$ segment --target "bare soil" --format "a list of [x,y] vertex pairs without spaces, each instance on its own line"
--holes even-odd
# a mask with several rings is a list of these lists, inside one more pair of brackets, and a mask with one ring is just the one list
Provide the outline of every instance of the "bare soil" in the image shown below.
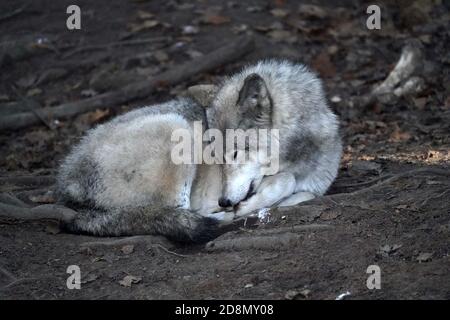
[[[54,176],[59,162],[86,130],[133,108],[169,99],[181,93],[191,84],[215,82],[249,62],[268,57],[285,57],[308,64],[322,76],[333,108],[341,117],[345,150],[339,176],[327,195],[296,207],[272,210],[268,221],[250,221],[236,226],[208,245],[181,245],[154,238],[108,246],[82,244],[87,242],[112,240],[62,233],[52,221],[30,222],[0,218],[0,299],[335,299],[340,293],[351,292],[345,299],[450,299],[450,142],[449,7],[444,3],[422,7],[421,1],[382,3],[382,30],[368,30],[365,26],[367,1],[313,1],[322,10],[302,9],[296,1],[161,1],[104,0],[94,1],[2,0],[0,12],[5,14],[27,4],[22,11],[10,17],[0,18],[0,43],[25,40],[37,42],[39,50],[21,59],[6,58],[5,52],[0,52],[0,117],[32,107],[23,105],[23,97],[42,106],[52,106],[113,90],[135,80],[151,76],[217,48],[244,33],[255,39],[256,47],[245,58],[171,88],[162,86],[155,95],[124,105],[110,106],[66,120],[48,119],[38,125],[0,134],[0,173],[1,189],[32,205],[50,201],[51,180],[40,184],[31,184],[16,178],[24,176]],[[426,89],[390,104],[377,103],[364,108],[351,102],[353,98],[366,94],[373,85],[385,79],[399,58],[403,46],[409,39],[418,39],[424,47]],[[82,9],[82,30],[69,31],[66,27],[66,6],[75,3]],[[153,43],[108,47],[70,52],[82,47],[143,38],[160,38]],[[81,290],[67,290],[68,265],[79,265],[82,275]],[[366,284],[370,264],[381,268],[381,290],[369,290]],[[136,277],[129,287],[123,280],[126,276]]]

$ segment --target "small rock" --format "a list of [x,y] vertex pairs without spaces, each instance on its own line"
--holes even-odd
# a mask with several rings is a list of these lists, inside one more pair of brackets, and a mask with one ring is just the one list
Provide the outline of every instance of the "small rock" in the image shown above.
[[335,300],[344,300],[346,297],[351,295],[352,294],[348,291],[344,293],[338,295]]
[[285,293],[285,298],[289,300],[295,300],[301,298],[309,298],[311,293],[311,290],[307,289],[304,289],[300,291],[294,290],[288,290],[286,294]]
[[289,300],[292,300],[299,295],[299,292],[295,290],[288,290],[285,295],[285,298]]
[[334,103],[338,103],[342,101],[342,100],[339,96],[335,95],[337,96],[333,96],[330,100],[332,100],[330,101]]
[[300,295],[301,295],[305,298],[309,298],[311,294],[311,290],[307,289],[303,289],[305,290],[300,291]]
[[141,282],[142,278],[140,277],[133,276],[131,275],[127,275],[120,281],[119,282],[120,285],[126,287],[130,287],[133,285],[131,284],[136,284],[140,282]]
[[275,9],[271,10],[270,12],[274,17],[281,18],[286,17],[289,13],[290,12],[284,9],[278,8]]
[[190,35],[199,33],[199,27],[190,25],[187,25],[182,27],[182,34],[186,35]]
[[248,288],[252,288],[254,285],[251,283],[249,283],[247,284],[243,287],[247,289]]
[[208,24],[215,25],[221,25],[230,22],[230,18],[228,17],[216,14],[206,14],[201,20],[201,22]]
[[240,25],[235,26],[232,28],[234,33],[238,34],[248,31],[248,25],[244,24],[240,24]]
[[247,12],[253,13],[257,12],[261,12],[263,10],[262,7],[258,6],[251,6],[246,8]]

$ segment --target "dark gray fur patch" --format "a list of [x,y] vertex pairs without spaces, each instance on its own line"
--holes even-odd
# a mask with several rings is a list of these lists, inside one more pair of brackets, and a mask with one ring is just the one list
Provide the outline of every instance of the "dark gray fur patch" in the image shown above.
[[[96,206],[95,201],[92,197],[93,193],[98,192],[102,187],[97,163],[88,157],[84,157],[72,165],[70,171],[64,180],[60,182],[59,188],[59,192],[62,201],[73,207],[82,207],[84,208]],[[65,189],[70,183],[77,183],[79,186],[82,193],[77,198],[73,198]]]
[[[269,91],[263,79],[257,74],[250,74],[245,80],[238,97],[237,105],[241,114],[240,121],[237,126],[238,128],[247,129],[257,127],[270,127],[272,123],[272,116],[273,102]],[[258,100],[256,106],[250,101],[254,99]],[[263,91],[266,91],[267,96],[263,96]],[[262,101],[264,97],[268,100]]]
[[310,136],[296,136],[288,139],[288,143],[286,147],[286,153],[284,153],[283,158],[291,163],[295,163],[304,162],[308,164],[313,164],[317,161],[321,154],[319,149],[319,144]]

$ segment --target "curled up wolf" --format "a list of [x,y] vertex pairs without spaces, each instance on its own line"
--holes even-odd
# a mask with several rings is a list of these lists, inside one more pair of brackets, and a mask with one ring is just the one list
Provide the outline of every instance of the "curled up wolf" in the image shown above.
[[[294,205],[325,193],[337,175],[342,148],[338,130],[338,119],[328,106],[320,80],[304,66],[287,61],[268,60],[259,62],[226,79],[219,85],[204,85],[192,91],[192,97],[179,99],[129,112],[89,131],[67,156],[61,165],[57,181],[57,193],[60,203],[76,212],[72,219],[64,222],[64,228],[72,232],[106,236],[149,234],[163,235],[175,241],[190,242],[203,242],[215,237],[220,226],[249,215],[264,207]],[[175,164],[171,159],[171,153],[176,143],[171,138],[174,130],[183,129],[193,133],[195,121],[201,121],[203,131],[212,127],[224,133],[228,129],[276,129],[280,132],[277,141],[279,148],[277,173],[268,170],[273,155],[262,157],[257,150],[249,150],[248,146],[227,146],[225,158],[235,158],[242,154],[248,154],[248,160],[243,163],[205,164]]]

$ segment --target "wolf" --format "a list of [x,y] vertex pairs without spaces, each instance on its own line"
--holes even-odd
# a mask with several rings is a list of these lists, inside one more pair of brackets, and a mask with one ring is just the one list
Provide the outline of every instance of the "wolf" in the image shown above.
[[278,129],[280,139],[276,141],[279,147],[278,162],[278,171],[268,174],[267,165],[274,158],[258,156],[258,150],[252,151],[246,146],[231,148],[235,158],[239,153],[247,153],[249,160],[242,163],[226,163],[223,167],[223,179],[222,194],[218,202],[222,208],[233,207],[237,217],[244,217],[258,209],[274,206],[291,206],[314,198],[325,193],[337,175],[342,152],[342,144],[339,132],[339,121],[328,105],[321,80],[304,65],[285,60],[271,60],[260,61],[246,67],[240,72],[224,79],[220,85],[203,86],[211,93],[206,103],[211,105],[206,110],[208,125],[224,131],[228,129]]
[[164,103],[135,110],[120,116],[89,131],[65,158],[60,166],[57,178],[57,193],[59,202],[77,212],[75,218],[62,226],[68,231],[104,236],[116,236],[146,234],[162,235],[172,240],[182,242],[204,242],[214,237],[219,227],[233,218],[229,213],[221,212],[217,200],[221,194],[222,180],[221,168],[217,165],[195,164],[174,164],[171,158],[171,152],[175,144],[172,140],[172,133],[178,129],[193,130],[193,121],[201,121],[206,124],[204,108],[190,98],[184,97]]

